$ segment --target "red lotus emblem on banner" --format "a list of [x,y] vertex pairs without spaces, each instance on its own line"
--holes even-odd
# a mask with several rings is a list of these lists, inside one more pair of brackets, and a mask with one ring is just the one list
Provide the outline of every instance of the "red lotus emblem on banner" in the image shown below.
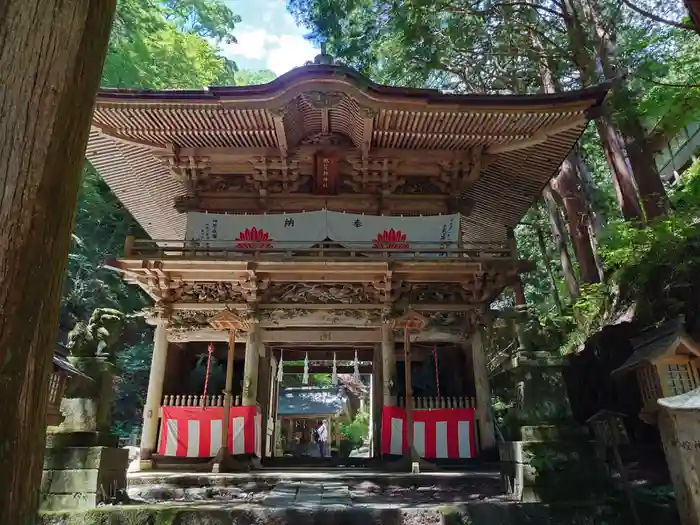
[[410,245],[406,241],[406,235],[399,230],[395,230],[392,228],[387,231],[387,229],[377,235],[377,237],[373,242],[373,248],[380,249],[408,249]]
[[261,229],[254,228],[247,228],[238,234],[240,235],[235,239],[238,248],[249,249],[259,249],[270,248],[273,246],[272,241],[268,233]]

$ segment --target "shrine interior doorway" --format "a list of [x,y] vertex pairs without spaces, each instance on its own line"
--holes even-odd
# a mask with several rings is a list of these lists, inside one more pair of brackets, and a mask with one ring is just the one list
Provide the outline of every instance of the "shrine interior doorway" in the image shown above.
[[[268,427],[272,427],[271,450],[267,450],[262,462],[264,467],[352,467],[366,466],[374,456],[375,444],[379,421],[376,415],[377,403],[372,401],[377,395],[376,385],[373,381],[373,349],[369,347],[318,346],[277,347],[272,349],[275,370],[271,371]],[[316,442],[314,431],[324,422],[328,438],[325,452]]]

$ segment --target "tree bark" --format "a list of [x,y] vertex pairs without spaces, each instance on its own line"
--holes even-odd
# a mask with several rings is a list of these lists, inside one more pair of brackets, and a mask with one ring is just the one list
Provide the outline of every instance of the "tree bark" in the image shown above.
[[543,191],[542,195],[548,212],[554,243],[559,253],[564,279],[571,298],[574,299],[578,298],[580,293],[578,283],[568,249],[566,241],[566,234],[557,203],[550,185],[547,185]]
[[551,266],[550,260],[546,246],[544,235],[539,225],[535,223],[534,228],[538,241],[539,248],[542,255],[543,261],[549,280],[553,300],[559,314],[563,314],[563,309],[554,272]]
[[551,187],[562,199],[564,206],[574,249],[579,265],[581,279],[585,283],[599,282],[599,275],[592,248],[588,227],[588,210],[583,196],[582,185],[577,176],[573,155],[569,155],[562,165],[558,175],[552,180]]
[[[603,114],[595,121],[612,176],[618,202],[624,218],[631,221],[640,221],[643,216],[634,180],[634,176],[628,163],[617,131],[612,124],[607,111],[603,107]],[[567,31],[571,52],[584,84],[592,85],[597,83],[595,60],[588,52],[588,43],[586,34],[572,0],[563,0],[561,5],[562,9],[562,15]]]
[[578,148],[576,148],[573,153],[579,178],[582,184],[583,190],[588,206],[588,225],[593,253],[598,269],[599,276],[601,281],[604,279],[604,266],[600,254],[598,242],[598,237],[603,233],[603,226],[601,214],[595,207],[592,192],[594,185],[587,167]]
[[[595,272],[596,280],[592,281],[593,275],[591,265],[595,268],[595,260],[588,225],[588,205],[582,183],[578,180],[576,167],[577,155],[572,152],[562,165],[557,176],[551,182],[551,187],[563,197],[567,218],[570,225],[570,233],[581,269],[581,275],[584,282],[597,282],[599,272]],[[539,60],[539,67],[542,84],[545,92],[552,93],[558,91],[558,86],[550,63],[545,60]],[[541,40],[535,32],[531,32],[533,47],[541,57],[546,56]],[[563,191],[566,196],[562,195]]]
[[35,523],[44,450],[48,386],[57,329],[61,296],[81,173],[95,97],[108,42],[110,24],[115,8],[115,0],[4,0],[0,5],[0,163],[0,345],[2,356],[0,363],[0,470],[4,476],[0,486],[0,525],[22,525]]
[[[638,193],[647,219],[651,219],[667,215],[669,208],[668,198],[656,166],[652,150],[648,144],[645,130],[634,110],[635,104],[634,96],[627,84],[623,82],[616,91],[615,97],[618,107],[627,108],[619,120],[619,129],[624,139],[625,147]],[[614,30],[607,28],[602,18],[599,2],[588,0],[583,3],[584,13],[592,24],[598,41],[596,48],[604,76],[611,80],[625,72],[618,59],[616,37]]]
[[695,28],[696,32],[700,35],[700,3],[696,0],[684,0],[689,13],[690,18]]

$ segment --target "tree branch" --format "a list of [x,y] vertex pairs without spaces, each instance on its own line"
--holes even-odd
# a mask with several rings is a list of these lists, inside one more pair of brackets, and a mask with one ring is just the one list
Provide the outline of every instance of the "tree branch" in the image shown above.
[[488,9],[481,11],[463,8],[448,8],[447,11],[473,15],[474,16],[485,16],[498,8],[507,7],[526,7],[546,12],[560,18],[563,18],[563,14],[553,9],[543,6],[527,2],[498,2],[491,5]]
[[643,16],[657,22],[681,29],[685,30],[694,31],[698,31],[698,28],[696,26],[673,21],[665,19],[643,9],[637,6],[630,0],[621,0],[622,3],[634,11]]

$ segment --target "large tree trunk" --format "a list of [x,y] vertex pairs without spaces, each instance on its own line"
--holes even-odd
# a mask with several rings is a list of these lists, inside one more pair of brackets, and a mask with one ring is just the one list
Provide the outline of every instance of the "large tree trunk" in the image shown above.
[[582,184],[583,190],[588,206],[588,223],[592,249],[601,282],[604,278],[604,267],[600,253],[598,243],[598,237],[603,233],[603,220],[600,212],[596,208],[594,204],[595,200],[593,197],[594,185],[585,162],[578,148],[576,148],[573,153],[579,178]]
[[556,277],[552,268],[549,255],[546,246],[545,238],[541,228],[540,228],[539,224],[535,224],[534,229],[537,237],[540,250],[543,259],[543,263],[549,279],[550,289],[552,294],[552,298],[559,314],[563,314],[563,308],[558,289]]
[[579,297],[579,287],[572,262],[569,253],[566,240],[566,233],[559,211],[557,203],[550,185],[547,185],[543,191],[542,195],[548,212],[552,235],[555,245],[559,254],[564,279],[571,298],[575,299]]
[[697,0],[684,0],[690,16],[692,22],[695,27],[698,34],[700,35],[700,2]]
[[57,331],[60,301],[81,172],[94,102],[107,45],[111,20],[116,0],[3,0],[0,4],[0,190],[0,377],[0,473],[0,525],[27,525],[35,523],[44,451],[48,383]]
[[[645,130],[634,110],[636,103],[634,95],[629,89],[628,84],[622,83],[616,91],[615,96],[616,104],[629,110],[619,121],[619,128],[622,135],[636,185],[647,220],[668,214],[669,204],[667,195],[656,166],[652,150],[648,144]],[[584,13],[592,24],[598,40],[597,51],[603,73],[607,79],[613,80],[624,72],[618,59],[615,30],[610,28],[610,22],[604,23],[598,1],[586,0],[583,4]]]
[[[596,124],[612,176],[619,205],[626,220],[638,221],[642,219],[641,206],[637,195],[634,177],[626,158],[618,132],[613,126],[607,111],[603,107],[603,114],[597,119]],[[585,31],[581,24],[578,13],[572,0],[563,0],[561,5],[563,19],[566,25],[570,48],[576,65],[579,70],[583,82],[588,86],[597,83],[595,60],[588,52],[588,44]]]
[[582,185],[577,176],[573,155],[569,155],[562,165],[558,175],[552,180],[551,187],[562,199],[564,206],[574,249],[579,265],[581,279],[585,283],[599,282],[599,274],[593,252],[588,226],[588,209],[584,199]]
[[[595,260],[588,226],[589,222],[588,212],[589,208],[583,186],[577,175],[576,165],[578,158],[576,153],[572,152],[562,165],[557,176],[551,181],[551,186],[563,199],[575,251],[580,265],[583,282],[597,282],[599,277]],[[540,75],[544,91],[550,93],[558,91],[558,86],[550,63],[544,59],[539,61]],[[530,34],[534,50],[542,57],[546,56],[541,40],[538,34],[534,31]]]

